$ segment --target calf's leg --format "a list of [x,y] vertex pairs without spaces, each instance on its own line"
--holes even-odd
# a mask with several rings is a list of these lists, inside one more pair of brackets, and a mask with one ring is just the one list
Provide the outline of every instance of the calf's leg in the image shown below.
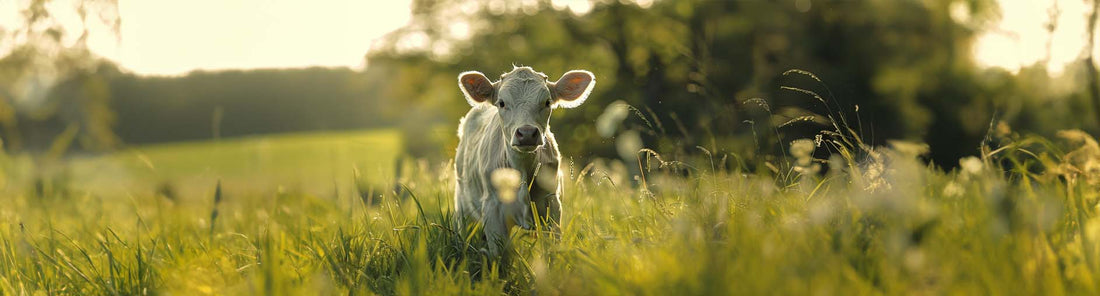
[[489,256],[494,258],[499,257],[502,253],[502,247],[506,246],[508,235],[508,229],[499,203],[487,202],[483,208],[484,212],[483,219],[483,229],[488,247]]

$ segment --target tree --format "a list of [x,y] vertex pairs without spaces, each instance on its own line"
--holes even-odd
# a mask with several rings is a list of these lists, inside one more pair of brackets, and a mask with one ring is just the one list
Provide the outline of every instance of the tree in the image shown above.
[[1094,116],[1096,116],[1097,122],[1100,123],[1100,76],[1096,67],[1096,62],[1094,58],[1097,19],[1100,12],[1100,0],[1092,0],[1092,10],[1089,15],[1087,25],[1087,44],[1084,50],[1086,51],[1084,61],[1087,71],[1089,80],[1087,85],[1094,109]]
[[[32,0],[21,7],[21,23],[13,28],[0,28],[0,44],[11,45],[6,52],[0,51],[0,132],[4,140],[4,149],[19,150],[24,148],[39,149],[76,140],[87,150],[105,150],[119,143],[111,128],[114,118],[109,105],[110,93],[102,76],[118,72],[90,52],[87,46],[91,22],[98,22],[110,28],[117,37],[120,24],[117,0],[91,0],[75,1],[71,7],[55,5],[49,0]],[[80,19],[80,26],[76,28],[66,27],[52,9],[72,9]]]
[[[752,150],[746,143],[754,127],[763,131],[804,116],[816,118],[799,127],[782,127],[776,137],[761,140],[761,151],[778,153],[777,147],[816,131],[827,114],[864,123],[862,133],[870,143],[885,144],[888,139],[922,140],[932,143],[935,162],[952,166],[961,155],[974,154],[1000,97],[980,96],[986,90],[970,56],[970,42],[994,16],[995,3],[991,0],[877,1],[811,1],[807,7],[784,1],[593,1],[591,10],[577,13],[548,1],[416,1],[412,25],[387,37],[368,56],[369,72],[377,64],[386,64],[389,71],[391,100],[407,100],[415,104],[439,106],[448,119],[457,119],[466,108],[453,87],[453,75],[463,70],[502,71],[514,64],[530,65],[551,75],[579,66],[597,73],[597,89],[585,107],[555,114],[555,122],[565,122],[557,134],[578,145],[564,147],[570,155],[593,151],[600,155],[614,155],[613,140],[599,137],[590,123],[604,110],[598,107],[620,99],[637,108],[628,128],[640,131],[647,145],[665,153],[694,153],[698,145],[709,149]],[[760,121],[748,100],[764,97],[773,111]],[[779,86],[791,85],[821,93],[826,103]],[[815,73],[825,82],[817,82],[800,75],[782,75],[794,67]],[[450,23],[468,24],[470,34],[453,34]],[[952,9],[962,4],[964,19],[952,18]],[[762,138],[776,133],[758,133]]]

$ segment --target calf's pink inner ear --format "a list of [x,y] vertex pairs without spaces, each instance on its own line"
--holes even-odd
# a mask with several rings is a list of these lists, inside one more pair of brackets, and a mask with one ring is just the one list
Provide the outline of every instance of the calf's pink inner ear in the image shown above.
[[494,90],[492,82],[481,73],[474,71],[460,73],[459,80],[459,85],[465,96],[472,102],[481,103],[491,98],[493,94]]
[[594,77],[590,72],[578,70],[568,72],[561,77],[558,81],[554,83],[554,90],[557,96],[557,99],[567,101],[582,100],[588,95],[594,83]]

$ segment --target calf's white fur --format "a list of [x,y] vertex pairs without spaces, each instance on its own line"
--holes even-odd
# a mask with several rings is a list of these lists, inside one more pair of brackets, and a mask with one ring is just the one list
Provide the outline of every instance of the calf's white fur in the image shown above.
[[[459,74],[459,86],[472,108],[460,121],[458,132],[459,141],[455,161],[455,208],[459,220],[471,219],[482,222],[490,256],[500,256],[500,246],[506,245],[511,226],[519,226],[525,229],[533,229],[537,219],[557,233],[561,217],[562,176],[559,170],[560,158],[556,140],[550,129],[549,120],[553,108],[573,108],[583,103],[595,85],[593,73],[581,70],[569,71],[555,82],[548,82],[547,76],[528,67],[515,67],[511,72],[501,75],[500,80],[492,82],[480,72],[472,71]],[[497,178],[518,174],[519,182],[511,186],[499,186],[516,182],[491,182],[495,171]]]

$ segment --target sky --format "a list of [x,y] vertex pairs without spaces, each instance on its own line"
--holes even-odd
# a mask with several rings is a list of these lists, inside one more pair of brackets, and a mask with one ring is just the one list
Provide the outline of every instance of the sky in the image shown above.
[[[365,55],[374,40],[409,23],[411,0],[326,0],[304,1],[278,0],[120,0],[119,11],[122,21],[120,36],[95,32],[109,30],[93,27],[88,43],[92,51],[117,62],[125,69],[143,75],[180,75],[195,70],[211,70],[302,67],[317,66],[363,68]],[[1089,8],[1083,0],[998,0],[1002,8],[1001,19],[994,29],[977,38],[973,50],[974,58],[982,67],[1000,67],[1016,73],[1020,67],[1047,60],[1047,68],[1054,75],[1060,75],[1066,64],[1079,58],[1086,41],[1085,24]],[[0,0],[0,27],[10,26],[17,17],[16,0]],[[71,0],[55,0],[50,4],[59,7],[57,18],[64,22],[80,24],[72,9],[63,9],[65,5],[73,5]],[[554,0],[554,5],[584,11],[590,8],[586,0]],[[1053,37],[1044,29],[1054,3],[1060,12],[1057,21],[1058,28]],[[952,11],[960,19],[966,19],[965,6],[952,7]],[[1048,39],[1052,44],[1049,54],[1046,46]]]
[[[91,34],[87,44],[93,52],[116,61],[125,69],[139,74],[154,75],[181,75],[196,69],[211,70],[302,67],[316,66],[361,68],[364,64],[364,57],[374,40],[409,23],[411,0],[320,0],[306,1],[270,0],[119,0],[119,8],[122,24],[119,38],[110,34]],[[57,16],[63,20],[79,21],[74,14]],[[73,5],[67,0],[55,0],[55,5]]]

